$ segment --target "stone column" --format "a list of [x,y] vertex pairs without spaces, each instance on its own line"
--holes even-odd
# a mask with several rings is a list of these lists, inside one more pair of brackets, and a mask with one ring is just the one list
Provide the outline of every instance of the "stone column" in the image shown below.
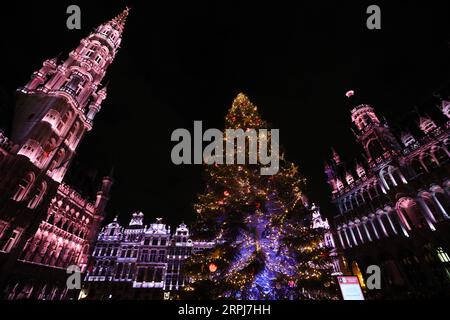
[[346,247],[343,240],[340,228],[338,231],[338,235],[341,245],[343,249],[346,249]]
[[432,231],[435,231],[436,230],[433,224],[433,222],[436,223],[436,220],[433,214],[428,206],[422,197],[419,196],[419,198],[417,198],[417,200],[424,214],[425,219],[428,225]]
[[406,228],[407,230],[411,230],[411,228],[404,215],[400,207],[396,211],[400,219],[402,229]]
[[362,244],[364,244],[364,239],[361,232],[360,227],[359,229],[361,221],[360,220],[356,220],[355,223],[358,234]]
[[398,233],[391,219],[390,212],[387,212],[386,215],[388,219],[390,225],[394,233],[395,234],[397,235]]
[[344,228],[344,234],[348,244],[351,249],[352,245],[349,238],[347,231],[347,228]]
[[436,195],[437,194],[433,192],[432,195],[432,197],[435,203],[439,209],[446,220],[450,220],[450,216],[449,216],[439,200]]
[[391,172],[388,172],[388,174],[394,186],[398,186],[398,185],[394,177]]
[[375,235],[377,239],[381,239],[380,238],[377,231],[375,226],[373,222],[373,219],[370,219],[370,223],[373,229]]
[[389,234],[388,234],[386,229],[382,220],[382,215],[378,215],[377,218],[378,221],[385,236],[388,237],[389,237]]
[[370,242],[372,242],[372,238],[368,230],[367,225],[367,217],[365,222],[364,220],[363,222],[363,226],[365,230],[367,237],[368,238]]
[[359,245],[357,241],[353,230],[353,225],[355,224],[353,224],[349,225],[349,227],[350,233],[355,244],[357,246]]

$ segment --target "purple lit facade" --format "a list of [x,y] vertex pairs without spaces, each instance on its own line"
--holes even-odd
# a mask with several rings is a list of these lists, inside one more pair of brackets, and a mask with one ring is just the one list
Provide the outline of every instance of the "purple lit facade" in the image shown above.
[[[448,295],[450,287],[450,216],[449,146],[450,142],[450,102],[442,100],[439,106],[440,114],[433,119],[425,114],[417,114],[418,134],[413,135],[409,131],[393,130],[386,120],[381,121],[372,106],[365,104],[353,104],[351,119],[355,126],[354,135],[364,151],[361,159],[346,164],[335,150],[332,159],[325,169],[332,192],[332,200],[340,213],[333,218],[336,242],[343,257],[342,263],[344,273],[357,275],[363,281],[367,267],[371,265],[380,266],[382,274],[382,290],[368,293],[381,295],[385,298],[420,298],[421,294],[428,297],[440,297]],[[349,94],[348,99],[355,100],[354,94]]]
[[134,213],[128,226],[122,227],[116,219],[101,230],[94,250],[92,267],[87,273],[85,279],[85,286],[79,298],[84,299],[106,300],[113,299],[125,300],[134,299],[169,299],[173,298],[172,292],[180,290],[187,281],[181,272],[183,261],[193,253],[213,247],[214,243],[210,242],[195,242],[190,239],[190,233],[188,227],[184,224],[179,225],[172,235],[170,227],[165,224],[159,219],[148,226],[144,226],[144,215],[140,213]]

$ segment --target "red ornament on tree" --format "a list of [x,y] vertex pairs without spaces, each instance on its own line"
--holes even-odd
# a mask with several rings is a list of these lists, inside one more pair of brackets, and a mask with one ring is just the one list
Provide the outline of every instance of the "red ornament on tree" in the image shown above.
[[295,282],[292,280],[291,279],[288,283],[289,287],[292,288],[295,286]]
[[209,270],[211,273],[215,273],[218,269],[218,266],[216,264],[212,263],[209,265]]
[[226,192],[225,190],[224,195],[226,197],[230,196],[230,194],[227,190]]
[[257,202],[255,205],[256,208],[259,209],[261,208],[261,203]]

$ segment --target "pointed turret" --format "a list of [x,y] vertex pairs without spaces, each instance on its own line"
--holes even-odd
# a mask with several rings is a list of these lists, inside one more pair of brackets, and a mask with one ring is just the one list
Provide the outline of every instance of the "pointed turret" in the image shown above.
[[101,25],[81,41],[63,62],[56,58],[46,60],[41,68],[33,74],[31,81],[23,88],[19,89],[12,130],[12,139],[19,147],[18,154],[28,158],[35,166],[46,171],[53,180],[61,182],[66,174],[69,164],[84,134],[93,128],[93,121],[107,95],[106,87],[102,87],[102,82],[119,49],[129,9],[127,8],[115,18]]
[[357,103],[354,90],[346,94],[346,95],[352,108],[351,113],[351,119],[357,130],[354,133],[359,143],[361,143],[367,155],[368,161],[372,165],[388,158],[393,154],[399,151],[401,148],[391,131],[386,121],[380,121],[380,119],[371,105]]
[[425,116],[421,116],[419,120],[419,126],[422,131],[426,134],[428,134],[432,132],[437,129],[437,125],[436,124],[428,115],[423,115]]

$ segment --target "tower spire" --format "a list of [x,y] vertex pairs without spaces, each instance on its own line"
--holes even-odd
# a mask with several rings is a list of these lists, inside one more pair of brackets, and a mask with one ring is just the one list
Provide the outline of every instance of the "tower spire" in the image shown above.
[[[15,115],[13,129],[13,141],[22,147],[18,154],[27,157],[35,165],[41,169],[48,168],[48,175],[56,181],[61,182],[65,175],[70,161],[84,134],[93,128],[95,116],[101,110],[102,104],[107,96],[107,90],[101,84],[121,45],[123,32],[130,8],[126,8],[123,12],[111,20],[100,25],[86,37],[81,40],[79,45],[74,49],[64,61],[59,62],[58,58],[46,60],[41,68],[33,74],[32,78],[26,86],[20,89],[21,97],[24,101],[17,105]],[[53,103],[41,102],[31,99],[32,95],[45,96],[52,101],[58,98],[58,108],[51,107]],[[41,129],[48,126],[50,120],[52,130]]]
[[121,32],[124,30],[128,15],[129,15],[130,8],[128,7],[126,7],[120,14],[111,20],[111,25]]

